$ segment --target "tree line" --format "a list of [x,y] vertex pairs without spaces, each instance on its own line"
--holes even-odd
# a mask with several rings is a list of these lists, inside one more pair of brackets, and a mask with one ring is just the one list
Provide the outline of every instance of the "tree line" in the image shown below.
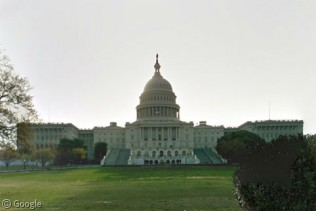
[[[57,147],[36,147],[33,139],[29,137],[31,133],[30,131],[32,130],[29,124],[25,123],[20,123],[19,130],[24,130],[23,132],[19,133],[18,144],[17,148],[10,143],[2,144],[0,151],[0,161],[4,162],[7,168],[15,161],[19,159],[25,162],[34,161],[39,162],[43,169],[47,165],[53,164],[61,166],[68,165],[73,165],[84,164],[88,162],[87,157],[87,147],[82,140],[78,139],[69,139],[65,138],[61,139]],[[96,143],[94,151],[95,157],[94,161],[98,164],[105,154],[106,156],[107,147],[107,143]],[[29,128],[27,133],[25,128]]]

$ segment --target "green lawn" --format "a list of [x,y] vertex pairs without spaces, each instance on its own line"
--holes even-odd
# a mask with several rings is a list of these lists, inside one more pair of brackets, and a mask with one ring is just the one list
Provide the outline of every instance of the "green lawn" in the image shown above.
[[39,210],[149,210],[240,210],[235,200],[232,192],[233,186],[232,181],[233,167],[218,166],[220,167],[105,167],[101,167],[78,169],[23,172],[7,173],[0,173],[0,202],[4,199],[16,200],[28,202],[32,202],[36,199],[42,203],[43,207]]

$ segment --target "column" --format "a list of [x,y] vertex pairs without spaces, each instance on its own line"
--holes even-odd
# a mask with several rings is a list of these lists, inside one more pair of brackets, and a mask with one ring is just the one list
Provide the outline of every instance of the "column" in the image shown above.
[[148,130],[148,140],[152,140],[152,127],[149,127]]

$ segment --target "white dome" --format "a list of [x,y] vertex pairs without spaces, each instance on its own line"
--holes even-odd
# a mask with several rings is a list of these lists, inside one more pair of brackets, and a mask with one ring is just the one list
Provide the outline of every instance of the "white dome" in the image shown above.
[[146,84],[143,92],[140,97],[140,103],[137,107],[137,119],[156,119],[158,118],[179,119],[179,105],[176,104],[176,96],[173,91],[171,84],[167,80],[163,78],[160,72],[160,66],[158,62],[158,54],[155,66],[155,71],[154,75]]

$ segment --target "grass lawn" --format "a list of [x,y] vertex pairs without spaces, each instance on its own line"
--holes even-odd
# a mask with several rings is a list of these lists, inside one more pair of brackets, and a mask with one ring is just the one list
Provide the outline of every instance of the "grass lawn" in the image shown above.
[[235,200],[232,192],[233,186],[232,181],[233,167],[220,166],[218,167],[104,167],[100,167],[77,169],[6,173],[0,173],[0,202],[4,199],[17,200],[27,202],[31,202],[36,199],[42,203],[42,207],[36,210],[150,210],[240,210]]

